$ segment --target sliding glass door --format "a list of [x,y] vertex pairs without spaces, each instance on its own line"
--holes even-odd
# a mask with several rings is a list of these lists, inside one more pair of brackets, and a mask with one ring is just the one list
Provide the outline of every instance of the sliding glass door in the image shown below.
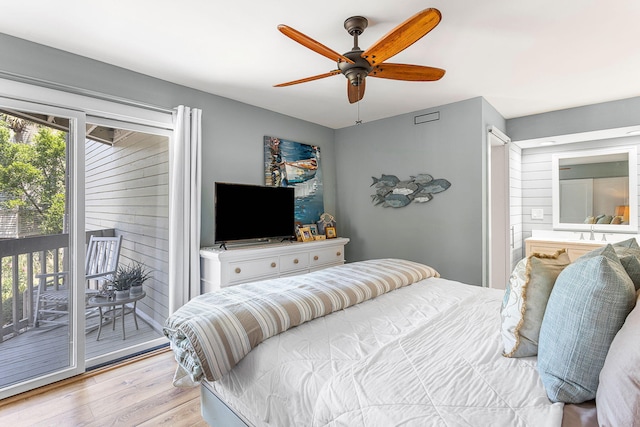
[[[84,372],[88,369],[166,343],[160,329],[168,313],[169,242],[168,231],[169,144],[173,127],[172,111],[130,104],[121,100],[107,101],[83,93],[0,79],[0,370],[0,399]],[[133,304],[128,304],[124,317],[111,306],[104,306],[102,322],[96,323],[96,303],[90,301],[101,288],[85,276],[85,252],[91,236],[121,238],[118,265],[125,267],[141,263],[152,276],[145,284],[144,295],[136,301],[136,317],[132,312]],[[98,338],[96,327],[102,324],[102,332]]]
[[84,295],[83,283],[84,235],[84,163],[84,137],[85,115],[75,111],[32,103],[0,98],[0,283],[1,287],[0,308],[0,398],[84,372],[84,332]]

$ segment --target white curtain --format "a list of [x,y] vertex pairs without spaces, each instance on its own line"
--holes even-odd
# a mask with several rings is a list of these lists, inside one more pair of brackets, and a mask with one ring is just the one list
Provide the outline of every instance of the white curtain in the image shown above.
[[169,158],[170,177],[169,246],[169,312],[172,313],[192,298],[200,294],[200,268],[199,259],[201,208],[201,110],[182,106],[178,106],[174,115],[174,136],[171,142]]

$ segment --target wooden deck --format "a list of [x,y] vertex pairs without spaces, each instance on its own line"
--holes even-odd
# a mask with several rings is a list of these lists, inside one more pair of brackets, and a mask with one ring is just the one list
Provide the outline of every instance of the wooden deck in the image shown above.
[[[70,347],[67,326],[48,327],[32,328],[23,334],[0,343],[0,388],[50,373],[65,367],[69,365]],[[96,341],[97,328],[86,334],[86,356],[87,360],[123,349],[154,340],[163,336],[161,332],[156,330],[140,317],[138,317],[139,330],[135,329],[133,319],[127,314],[125,324],[126,340],[122,340],[122,332],[121,319],[116,320],[115,331],[110,323],[103,326],[100,341]]]

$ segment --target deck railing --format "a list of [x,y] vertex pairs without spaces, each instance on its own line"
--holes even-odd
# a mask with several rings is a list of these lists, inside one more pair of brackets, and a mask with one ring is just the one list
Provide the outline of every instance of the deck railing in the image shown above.
[[[0,287],[2,291],[0,295],[0,319],[2,324],[0,330],[0,341],[24,331],[33,320],[33,302],[35,275],[43,273],[50,273],[64,271],[61,265],[61,259],[64,260],[64,253],[68,245],[68,235],[64,234],[1,240],[0,243],[0,253],[1,257],[0,270]],[[9,287],[6,282],[10,282],[10,291],[6,293]],[[5,271],[8,266],[9,272]]]
[[[15,239],[0,240],[0,342],[26,331],[34,322],[34,289],[38,284],[36,277],[39,274],[68,271],[68,260],[66,256],[69,238],[68,234],[59,234]],[[87,241],[90,235],[114,236],[114,229],[87,232]]]

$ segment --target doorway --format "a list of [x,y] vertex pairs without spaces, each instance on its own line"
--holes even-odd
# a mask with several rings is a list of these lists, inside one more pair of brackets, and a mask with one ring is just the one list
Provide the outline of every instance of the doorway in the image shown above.
[[[101,328],[99,339],[96,327],[86,334],[86,350],[87,368],[100,365],[122,357],[166,343],[162,330],[162,324],[168,316],[168,297],[169,247],[168,234],[169,208],[169,134],[165,131],[141,126],[89,117],[86,129],[101,129],[99,138],[88,133],[85,145],[85,221],[87,233],[107,233],[122,238],[118,264],[120,269],[141,266],[150,277],[143,285],[144,297],[136,302],[136,320],[131,313],[111,321]],[[126,310],[133,309],[133,301],[126,304]]]

